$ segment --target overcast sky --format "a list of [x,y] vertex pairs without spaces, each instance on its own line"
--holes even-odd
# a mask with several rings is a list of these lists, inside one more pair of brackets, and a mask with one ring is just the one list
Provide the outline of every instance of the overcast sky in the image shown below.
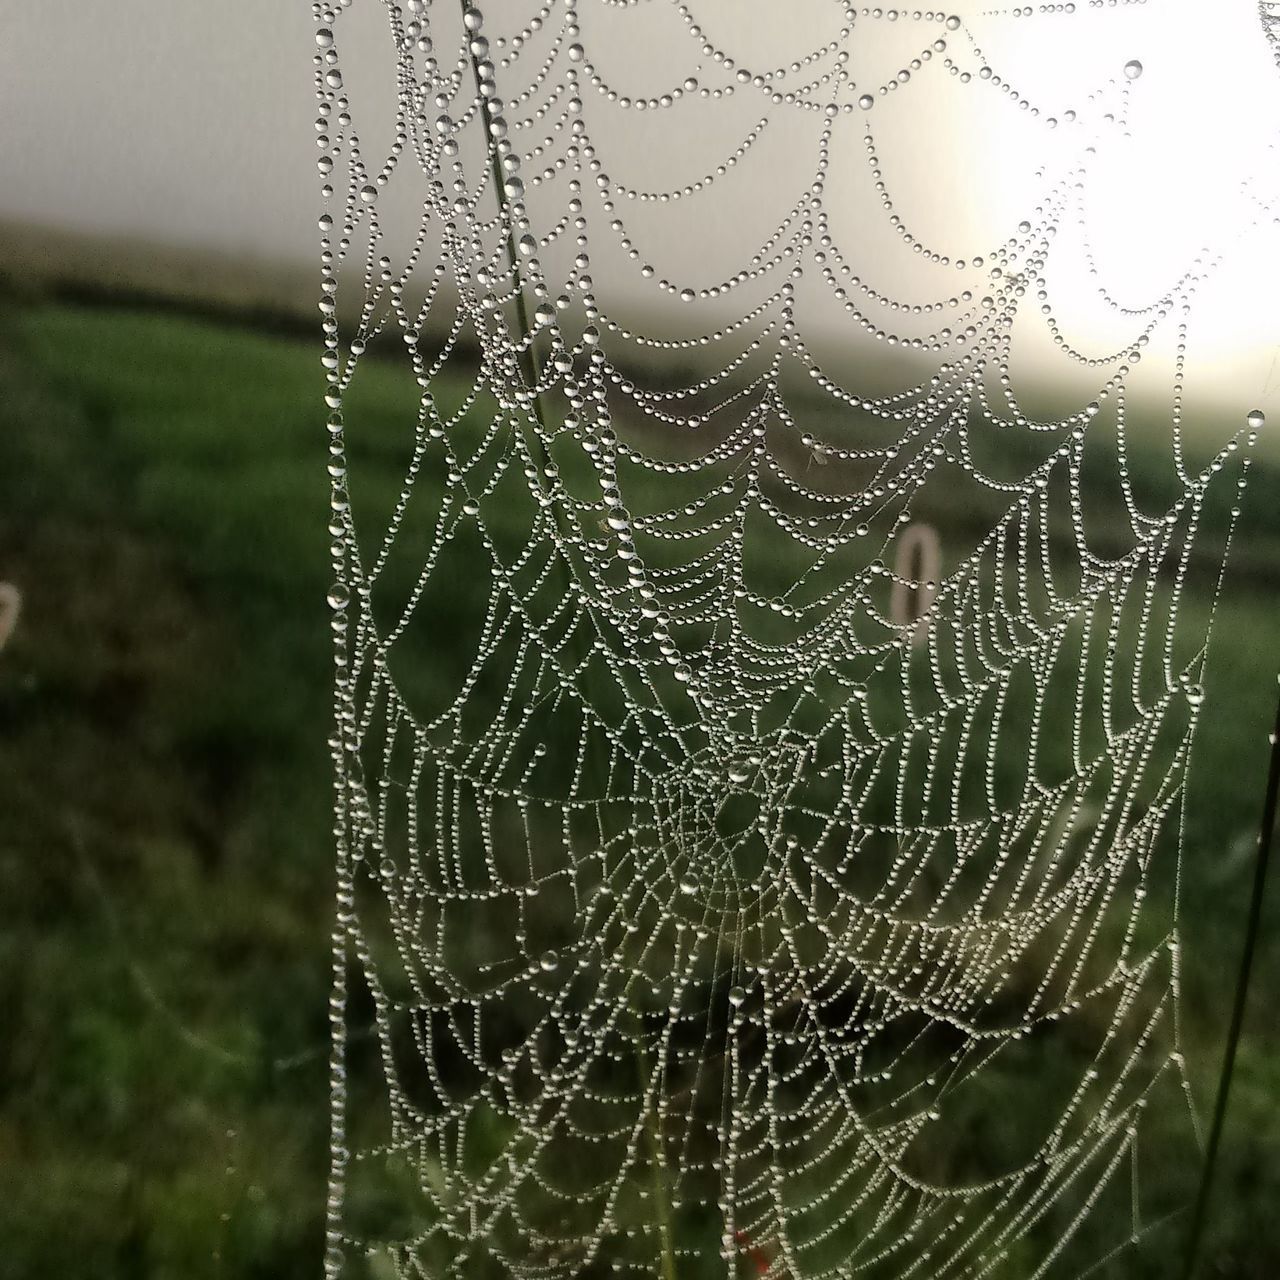
[[[117,0],[95,7],[71,0],[0,0],[0,215],[274,258],[313,258],[318,195],[312,82],[313,24],[308,0]],[[1127,57],[1140,56],[1146,71],[1134,90],[1133,139],[1101,189],[1101,254],[1122,288],[1155,289],[1213,225],[1219,193],[1236,190],[1245,170],[1280,166],[1263,148],[1280,118],[1280,74],[1258,29],[1254,0],[1151,0],[1150,5],[1016,21],[984,17],[991,0],[955,4],[992,63],[1035,100],[1085,108],[1088,91],[1114,78]],[[1031,190],[1046,136],[986,85],[958,94],[936,62],[875,111],[883,151],[896,167],[901,212],[916,227],[1001,240]],[[1237,380],[1247,347],[1249,375],[1262,388],[1280,332],[1273,302],[1279,281],[1274,227],[1268,240],[1247,243],[1205,298],[1205,347]],[[829,24],[833,5],[808,0],[704,0],[693,6],[708,26],[767,66],[810,42],[807,24]],[[661,91],[659,82],[690,71],[673,65],[659,19],[673,7],[654,2],[651,29],[637,19],[621,40],[599,25],[594,48],[607,73]],[[356,0],[342,19],[345,67],[366,63],[373,84],[388,61],[378,40],[380,0]],[[869,82],[891,75],[904,48],[896,33],[854,46]],[[787,152],[762,150],[753,167],[763,209],[786,169]],[[654,231],[678,264],[700,249],[678,222]],[[667,159],[670,175],[696,167],[696,143],[673,135]],[[581,0],[583,28],[613,20],[602,6]],[[640,148],[624,181],[654,175]],[[521,0],[506,0],[493,14],[531,8]],[[360,20],[371,39],[360,48]]]

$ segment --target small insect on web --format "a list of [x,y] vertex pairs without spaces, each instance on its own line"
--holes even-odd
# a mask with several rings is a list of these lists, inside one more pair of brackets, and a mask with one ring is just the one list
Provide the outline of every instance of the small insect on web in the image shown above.
[[[1184,321],[1203,263],[1139,314],[1112,355],[1078,353],[1047,302],[1054,237],[1081,217],[1097,139],[1122,126],[1143,67],[1119,62],[1085,113],[1053,115],[994,72],[965,21],[942,13],[817,5],[781,66],[732,8],[574,3],[490,7],[389,0],[316,7],[324,319],[331,476],[338,911],[334,942],[332,1150],[327,1266],[330,1276],[627,1274],[918,1277],[1076,1275],[1116,1241],[1091,1235],[1091,1210],[1119,1194],[1129,1215],[1147,1104],[1184,1085],[1174,1014],[1180,943],[1167,896],[1217,578],[1262,414],[1199,466],[1174,417],[1167,475],[1154,487],[1126,465],[1127,388],[1153,337]],[[1070,134],[1032,212],[981,257],[943,254],[898,213],[877,118],[934,74],[968,94],[994,83],[1027,117]],[[1011,368],[1026,317],[1039,317],[1061,359],[1089,375],[1089,393],[1050,413],[1024,409]],[[757,162],[784,166],[759,197],[769,223],[740,249],[742,173]],[[385,25],[379,72],[340,60],[340,37],[357,21]],[[890,25],[905,54],[888,75],[869,80],[852,51]],[[906,251],[932,295],[876,273],[884,244]],[[865,185],[858,220],[835,195],[854,157]],[[665,76],[646,97],[631,86],[650,62]],[[1183,590],[1209,564],[1206,596]],[[1174,376],[1182,397],[1184,326]]]

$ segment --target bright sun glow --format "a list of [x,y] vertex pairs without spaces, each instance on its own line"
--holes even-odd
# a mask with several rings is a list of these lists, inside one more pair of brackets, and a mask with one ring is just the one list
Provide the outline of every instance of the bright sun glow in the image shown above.
[[[1078,218],[1063,228],[1056,271],[1054,309],[1068,331],[1103,350],[1126,326],[1102,301],[1101,288],[1123,307],[1139,310],[1155,306],[1200,259],[1222,261],[1198,292],[1189,337],[1189,353],[1207,379],[1238,394],[1243,386],[1262,395],[1275,391],[1271,363],[1280,334],[1274,306],[1280,271],[1272,225],[1276,219],[1277,123],[1280,118],[1280,75],[1254,3],[1239,0],[1207,5],[1197,0],[1156,0],[1127,10],[1077,14],[1071,21],[1050,14],[1020,23],[999,22],[1000,59],[1026,77],[1035,70],[1034,101],[1073,103],[1078,119],[1057,129],[1060,159],[1074,161],[1091,141],[1097,152],[1086,154],[1089,246],[1079,238]],[[1032,165],[1045,160],[1042,129],[1021,129],[1011,144],[997,124],[986,167],[991,204],[1004,212],[1036,198]],[[1083,101],[1071,101],[1082,85],[1096,90]],[[982,39],[983,18],[969,19],[978,40]],[[991,19],[994,46],[998,20]]]

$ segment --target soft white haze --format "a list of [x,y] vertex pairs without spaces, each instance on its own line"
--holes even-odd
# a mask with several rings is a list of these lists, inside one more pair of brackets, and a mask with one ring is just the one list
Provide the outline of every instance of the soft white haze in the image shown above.
[[[1043,188],[1036,170],[1058,162],[1058,147],[1079,147],[1079,127],[1101,127],[1125,60],[1141,58],[1145,73],[1131,86],[1131,139],[1102,148],[1106,179],[1091,184],[1092,226],[1106,230],[1093,250],[1110,290],[1124,305],[1143,306],[1178,276],[1206,243],[1225,253],[1225,265],[1199,300],[1192,340],[1210,382],[1260,401],[1280,383],[1271,361],[1280,333],[1274,302],[1280,282],[1280,240],[1268,214],[1260,230],[1245,230],[1260,206],[1241,186],[1250,177],[1267,197],[1279,162],[1269,147],[1280,113],[1280,78],[1251,0],[1168,0],[1093,11],[1081,0],[1081,13],[994,17],[985,2],[955,5],[992,66],[1046,114],[1076,110],[1079,124],[1051,132],[992,86],[957,87],[936,60],[874,108],[881,150],[894,167],[899,211],[923,238],[954,255],[983,253],[1006,237]],[[311,68],[313,18],[306,0],[222,0],[214,7],[155,0],[117,0],[86,23],[84,6],[65,0],[4,0],[0,50],[0,172],[0,216],[294,262],[312,259],[317,207]],[[812,0],[716,0],[701,7],[708,23],[735,24],[765,68],[812,44],[813,32],[838,20],[837,6]],[[668,5],[656,3],[635,18],[635,39],[618,51],[617,77],[648,93],[695,68],[665,64],[691,48],[663,41]],[[1105,346],[1104,317],[1081,257],[1059,250],[1058,311]],[[877,22],[855,74],[870,85],[893,75],[907,49],[892,26]],[[788,161],[785,138],[772,162],[745,166],[764,212]],[[387,64],[378,21],[369,21],[368,67],[375,75]],[[699,238],[666,247],[674,261],[697,259]],[[374,0],[355,0],[343,30],[359,25],[362,4],[376,20]],[[668,173],[679,172],[681,139],[668,138]],[[914,263],[885,261],[909,290]],[[613,177],[642,184],[645,159],[635,155],[636,172]],[[594,18],[590,3],[580,6],[584,26]],[[346,66],[356,63],[348,38]],[[850,152],[850,173],[863,161]]]

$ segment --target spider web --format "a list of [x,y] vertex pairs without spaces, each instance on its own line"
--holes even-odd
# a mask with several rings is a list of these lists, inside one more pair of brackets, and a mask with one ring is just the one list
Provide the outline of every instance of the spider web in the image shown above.
[[[1142,67],[1118,66],[1081,112],[1041,105],[995,71],[966,22],[940,13],[806,5],[805,48],[779,65],[737,51],[763,47],[738,9],[712,3],[663,5],[662,44],[632,24],[659,7],[553,0],[483,13],[442,0],[316,7],[325,343],[329,383],[338,874],[328,1275],[971,1276],[1077,1274],[1118,1240],[1090,1233],[1091,1209],[1144,1231],[1138,1143],[1149,1104],[1188,1089],[1176,1029],[1178,828],[1213,601],[1260,417],[1202,459],[1180,427],[1187,314],[1212,261],[1204,257],[1141,311],[1109,304],[1121,335],[1112,351],[1082,351],[1047,305],[1055,238],[1087,220],[1093,155],[1121,131]],[[966,94],[998,91],[1039,127],[1067,135],[1033,211],[984,254],[944,255],[900,213],[878,114],[932,76]],[[1176,329],[1167,471],[1155,481],[1127,466],[1128,385],[1151,342]],[[1082,378],[1034,413],[1015,391],[1014,348],[1034,325]],[[798,181],[767,183],[776,219],[742,251],[739,174],[757,161]],[[384,24],[385,67],[362,78],[338,58],[339,36],[358,13]],[[895,244],[918,260],[921,290],[896,298],[879,260]],[[892,70],[869,80],[853,51],[891,29]],[[937,577],[922,581],[921,529],[946,530]],[[629,87],[654,49],[670,73],[649,98]],[[360,137],[391,136],[375,162]],[[387,369],[411,369],[412,399]],[[675,129],[687,146],[654,150]]]

